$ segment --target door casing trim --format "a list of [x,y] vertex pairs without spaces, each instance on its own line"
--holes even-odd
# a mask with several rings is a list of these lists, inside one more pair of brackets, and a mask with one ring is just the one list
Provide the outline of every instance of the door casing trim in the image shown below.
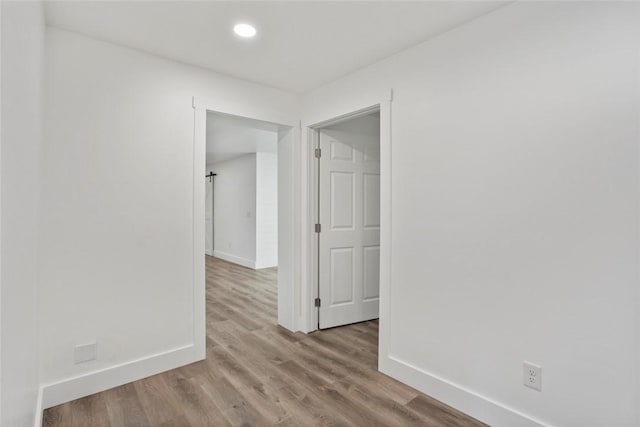
[[388,358],[388,334],[390,323],[389,313],[390,303],[391,278],[392,174],[392,137],[391,133],[393,90],[390,89],[359,100],[335,100],[338,107],[330,110],[312,109],[304,113],[301,127],[302,137],[301,151],[302,207],[302,246],[307,251],[301,258],[303,262],[301,274],[306,283],[301,290],[301,330],[308,333],[318,329],[318,311],[315,305],[315,300],[318,296],[318,237],[313,228],[318,219],[317,192],[318,168],[313,153],[320,128],[369,113],[376,110],[380,111],[380,205],[380,308],[378,357],[379,370],[383,370],[385,362]]

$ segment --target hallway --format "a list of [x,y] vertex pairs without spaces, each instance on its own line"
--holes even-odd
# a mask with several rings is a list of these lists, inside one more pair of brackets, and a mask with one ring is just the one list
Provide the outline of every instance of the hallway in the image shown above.
[[301,426],[317,425],[478,426],[482,424],[382,374],[377,371],[377,320],[308,334],[292,333],[276,325],[276,287],[277,269],[253,270],[207,256],[207,359],[202,361],[46,410],[43,425],[48,427],[125,426],[179,426],[278,425]]

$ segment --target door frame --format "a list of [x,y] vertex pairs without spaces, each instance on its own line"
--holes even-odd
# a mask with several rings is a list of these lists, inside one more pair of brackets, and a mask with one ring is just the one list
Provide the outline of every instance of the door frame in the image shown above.
[[320,129],[329,125],[353,118],[376,110],[380,112],[380,276],[379,358],[379,370],[382,370],[388,354],[388,342],[391,272],[392,180],[391,170],[392,164],[391,111],[393,96],[393,89],[354,101],[349,99],[335,100],[337,107],[321,111],[306,112],[301,124],[303,134],[301,148],[303,170],[301,176],[303,180],[302,191],[303,210],[302,221],[303,228],[302,245],[306,250],[301,272],[306,283],[301,290],[301,330],[308,333],[318,329],[318,310],[315,306],[315,300],[318,296],[319,283],[318,248],[318,236],[314,228],[318,218],[318,165],[314,155]]
[[[277,124],[288,129],[285,137],[281,140],[279,131],[278,150],[282,142],[288,144],[292,153],[288,164],[278,165],[279,182],[278,201],[278,248],[279,256],[278,293],[278,324],[292,330],[296,330],[295,318],[296,308],[294,303],[297,292],[297,274],[299,270],[299,251],[296,251],[298,231],[294,225],[300,222],[295,184],[297,173],[295,158],[299,147],[299,121],[296,116],[270,108],[251,105],[230,105],[217,100],[194,96],[191,101],[194,112],[193,158],[193,300],[193,321],[194,349],[196,360],[203,360],[206,356],[206,286],[205,263],[205,182],[202,178],[206,173],[206,117],[208,112],[232,115]],[[287,185],[287,191],[280,192],[280,170],[286,170],[290,176]],[[281,218],[286,218],[287,227],[282,227]],[[288,209],[281,209],[284,204]]]
[[[209,256],[213,256],[215,249],[215,244],[214,239],[215,235],[214,222],[214,209],[215,205],[214,200],[214,196],[215,194],[214,189],[215,179],[214,181],[215,174],[211,171],[208,172],[210,173],[205,176],[211,180],[205,182],[205,203],[206,205],[206,194],[207,190],[206,188],[207,184],[211,183],[211,191],[212,197],[211,204],[211,216],[212,214],[211,223],[211,229],[212,249],[211,254],[207,253],[206,242],[206,237],[205,240],[205,255]],[[207,207],[205,206],[205,235],[206,233],[206,211]],[[206,170],[206,157],[205,159],[205,172]]]

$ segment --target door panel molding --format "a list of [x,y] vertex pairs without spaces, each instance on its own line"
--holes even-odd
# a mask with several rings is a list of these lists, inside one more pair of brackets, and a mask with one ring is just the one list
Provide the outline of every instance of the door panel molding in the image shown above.
[[379,272],[379,249],[366,251],[364,247],[379,246],[379,232],[380,202],[379,191],[380,167],[379,160],[380,126],[371,116],[363,116],[328,127],[324,127],[319,130],[320,153],[330,153],[319,157],[319,224],[329,222],[329,227],[322,227],[319,236],[319,260],[318,293],[321,301],[319,309],[319,328],[329,328],[378,318]]

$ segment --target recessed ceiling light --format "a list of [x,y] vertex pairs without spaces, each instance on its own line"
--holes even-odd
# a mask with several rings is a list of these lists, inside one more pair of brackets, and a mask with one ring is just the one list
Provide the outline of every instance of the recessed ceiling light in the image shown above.
[[245,38],[250,38],[255,36],[256,34],[256,28],[251,25],[243,23],[239,23],[241,24],[236,24],[234,27],[234,32],[239,36]]

